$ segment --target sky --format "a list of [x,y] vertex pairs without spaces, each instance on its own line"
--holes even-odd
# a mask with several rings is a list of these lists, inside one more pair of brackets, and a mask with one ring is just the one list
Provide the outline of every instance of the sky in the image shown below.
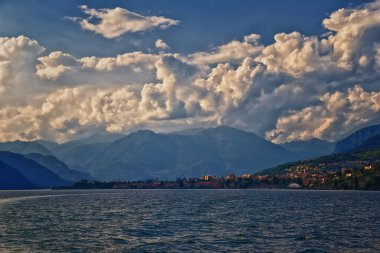
[[307,0],[235,1],[201,0],[111,0],[0,0],[0,141],[47,139],[61,142],[99,132],[128,133],[142,128],[163,132],[192,128],[226,125],[253,132],[275,143],[316,138],[335,141],[363,127],[380,123],[380,1]]

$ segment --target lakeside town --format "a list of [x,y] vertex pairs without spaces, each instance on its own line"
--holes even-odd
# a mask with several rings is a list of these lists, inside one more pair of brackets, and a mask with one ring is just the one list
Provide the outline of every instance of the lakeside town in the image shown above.
[[363,161],[357,161],[353,162],[347,162],[321,163],[317,165],[303,164],[290,165],[279,174],[265,174],[267,171],[254,174],[246,174],[240,175],[230,174],[222,177],[210,175],[205,175],[198,178],[178,178],[175,180],[165,180],[153,179],[137,181],[130,181],[124,182],[118,181],[106,182],[83,180],[73,184],[72,189],[283,189],[287,188],[296,189],[312,189],[335,190],[380,190],[380,163],[370,163]]

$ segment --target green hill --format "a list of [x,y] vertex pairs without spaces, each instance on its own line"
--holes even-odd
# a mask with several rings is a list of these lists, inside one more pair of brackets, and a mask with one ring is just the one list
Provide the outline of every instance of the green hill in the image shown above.
[[349,153],[335,154],[324,156],[314,159],[300,161],[282,164],[270,169],[267,169],[257,174],[261,176],[268,176],[276,178],[284,186],[288,185],[291,183],[296,183],[300,185],[304,188],[319,189],[345,189],[376,190],[380,190],[380,156],[379,137],[378,135],[367,142],[358,149]]

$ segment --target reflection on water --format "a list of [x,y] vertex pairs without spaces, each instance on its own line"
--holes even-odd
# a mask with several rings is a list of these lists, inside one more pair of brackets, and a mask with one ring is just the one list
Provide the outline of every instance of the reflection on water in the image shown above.
[[125,251],[164,252],[193,251],[226,252],[237,251],[250,252],[254,251],[273,252],[380,252],[380,192],[362,192],[259,190],[109,190],[107,191],[0,191],[0,251],[37,252],[95,252]]

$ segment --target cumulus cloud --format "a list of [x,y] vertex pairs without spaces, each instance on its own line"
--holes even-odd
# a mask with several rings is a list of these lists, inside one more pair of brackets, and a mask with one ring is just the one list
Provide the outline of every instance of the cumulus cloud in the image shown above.
[[165,43],[162,39],[157,39],[155,43],[155,47],[158,49],[160,49],[165,50],[171,48],[167,45],[166,41]]
[[79,66],[79,63],[77,59],[71,55],[63,53],[59,51],[55,51],[46,56],[38,58],[40,64],[36,65],[37,70],[36,75],[43,79],[55,80],[61,75],[68,72],[73,71],[75,67]]
[[0,129],[2,140],[25,138],[27,136],[33,139],[38,138],[48,138],[62,141],[92,128],[100,129],[112,132],[120,132],[129,130],[141,125],[158,120],[174,119],[187,117],[187,112],[185,108],[186,94],[179,94],[180,89],[175,89],[178,79],[191,81],[192,77],[196,72],[195,67],[186,64],[174,56],[163,56],[156,62],[157,78],[161,83],[145,84],[139,93],[127,86],[123,87],[96,88],[85,86],[59,89],[49,94],[41,99],[37,99],[33,105],[25,106],[7,106],[0,109],[2,123]]
[[[46,138],[62,141],[87,131],[126,132],[141,128],[151,128],[156,130],[225,124],[253,131],[275,142],[281,142],[315,137],[328,140],[335,140],[352,131],[369,124],[379,123],[380,102],[379,87],[380,74],[379,1],[358,8],[337,10],[322,22],[329,35],[317,36],[305,36],[298,32],[275,34],[273,43],[264,46],[260,41],[260,36],[255,34],[245,36],[241,41],[235,40],[215,48],[208,52],[199,52],[186,56],[177,54],[133,52],[109,57],[90,56],[79,58],[64,52],[56,51],[42,55],[43,47],[33,40],[24,37],[0,39],[0,86],[4,90],[0,95],[0,126],[1,140]],[[88,14],[101,19],[98,15],[108,15],[111,10],[94,10],[84,7]],[[157,48],[162,49],[166,47],[163,41],[157,41]],[[17,99],[9,100],[18,94]]]
[[312,72],[330,72],[336,69],[334,62],[331,58],[331,55],[327,53],[330,45],[324,40],[320,41],[317,37],[307,37],[302,35],[298,32],[293,32],[289,34],[282,33],[275,35],[275,42],[271,45],[267,46],[256,59],[258,61],[264,63],[270,72],[284,72],[297,77]]
[[135,72],[143,72],[143,70],[150,69],[150,70],[154,69],[154,65],[159,56],[151,54],[147,54],[140,52],[132,52],[134,53],[129,53],[118,55],[115,57],[110,57],[102,58],[91,56],[93,57],[84,57],[79,60],[82,64],[82,68],[90,69],[94,69],[98,71],[111,71],[117,68],[129,67]]
[[278,119],[275,130],[269,131],[266,134],[268,138],[276,142],[280,142],[292,140],[300,140],[309,139],[315,137],[330,140],[335,140],[340,137],[349,134],[354,130],[375,123],[379,123],[380,109],[380,92],[365,92],[361,86],[357,85],[353,88],[349,88],[346,92],[340,92],[326,93],[319,97],[320,103],[317,105],[307,107],[299,111],[292,111],[289,114]]
[[93,56],[80,58],[59,51],[55,51],[46,56],[38,58],[39,63],[36,67],[37,69],[36,74],[41,80],[50,81],[50,85],[61,86],[69,85],[74,86],[80,84],[91,84],[94,86],[101,84],[107,85],[119,83],[120,84],[128,84],[151,81],[155,79],[155,64],[159,56],[158,55],[136,52],[121,54],[114,57],[97,57]]
[[48,95],[41,101],[32,106],[22,107],[5,107],[0,109],[0,114],[2,119],[12,119],[3,122],[0,128],[2,140],[13,139],[24,139],[23,136],[29,136],[33,139],[37,138],[61,140],[65,140],[76,135],[85,129],[88,130],[96,126],[97,129],[120,130],[118,124],[122,119],[125,128],[130,124],[136,125],[135,116],[132,109],[136,107],[136,99],[128,89],[105,90],[93,89],[86,87],[77,87],[60,89]]
[[11,86],[19,85],[23,85],[22,81],[25,76],[30,74],[34,69],[34,65],[36,61],[36,57],[42,53],[45,49],[36,41],[23,36],[18,37],[9,38],[7,37],[0,37],[0,93],[12,88]]
[[217,47],[214,51],[210,52],[198,52],[189,56],[190,60],[195,63],[200,64],[211,64],[229,62],[235,62],[240,61],[247,57],[252,57],[258,55],[262,50],[264,48],[262,44],[260,44],[260,35],[255,34],[251,34],[244,37],[242,42],[235,40],[224,45]]
[[179,21],[160,16],[144,16],[119,7],[112,9],[103,9],[97,10],[92,8],[88,8],[85,4],[80,7],[84,13],[89,16],[87,18],[69,17],[68,18],[79,23],[84,30],[89,30],[101,35],[109,39],[117,38],[127,33],[132,33],[150,30],[154,28],[165,29],[171,26],[179,24]]
[[374,40],[379,40],[380,6],[379,1],[367,5],[363,8],[359,9],[340,9],[330,15],[331,16],[323,21],[323,25],[328,29],[334,32],[334,34],[329,36],[328,41],[332,46],[334,60],[337,62],[337,66],[343,69],[351,70],[353,68],[357,65],[365,66],[371,60],[371,50],[368,50],[368,46],[370,47]]

